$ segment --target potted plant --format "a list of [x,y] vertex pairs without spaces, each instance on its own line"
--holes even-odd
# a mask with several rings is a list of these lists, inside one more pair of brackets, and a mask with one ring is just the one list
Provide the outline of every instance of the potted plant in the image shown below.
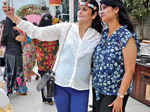
[[144,19],[148,17],[150,14],[150,0],[124,0],[125,6],[126,6],[130,16],[132,20],[136,20],[138,25],[139,25],[139,40],[142,40],[144,37],[144,31],[143,33],[144,29]]

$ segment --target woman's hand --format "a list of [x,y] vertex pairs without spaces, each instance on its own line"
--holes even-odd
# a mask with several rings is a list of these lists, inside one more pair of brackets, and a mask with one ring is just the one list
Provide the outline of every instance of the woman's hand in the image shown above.
[[10,18],[11,19],[13,19],[14,15],[14,9],[12,7],[8,6],[8,2],[3,2],[2,8],[6,16]]
[[118,96],[113,102],[112,104],[108,105],[108,106],[113,108],[112,111],[113,112],[122,112],[123,100],[123,99]]
[[13,27],[13,29],[18,31],[19,33],[19,34],[16,38],[17,41],[21,42],[25,42],[26,40],[26,35],[23,31],[16,27]]
[[26,37],[22,35],[18,35],[16,38],[17,41],[21,42],[25,42],[26,41]]
[[4,87],[4,82],[2,81],[0,81],[0,88],[3,88],[4,89],[5,85]]

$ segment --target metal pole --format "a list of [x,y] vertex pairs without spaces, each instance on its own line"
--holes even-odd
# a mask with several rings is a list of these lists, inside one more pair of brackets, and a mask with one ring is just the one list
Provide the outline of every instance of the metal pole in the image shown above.
[[70,22],[74,22],[74,0],[69,0],[69,20]]

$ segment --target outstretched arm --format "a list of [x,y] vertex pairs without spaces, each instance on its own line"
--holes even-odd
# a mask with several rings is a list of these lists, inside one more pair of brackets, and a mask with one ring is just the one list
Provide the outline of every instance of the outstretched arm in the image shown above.
[[64,24],[50,25],[52,26],[42,27],[38,27],[27,21],[25,21],[18,17],[14,14],[14,10],[13,8],[8,6],[8,2],[4,2],[3,4],[3,8],[2,6],[4,12],[8,18],[9,17],[15,24],[16,22],[17,27],[24,31],[24,32],[32,38],[34,38],[38,39],[42,41],[50,41],[59,40],[61,32],[62,28],[63,30]]

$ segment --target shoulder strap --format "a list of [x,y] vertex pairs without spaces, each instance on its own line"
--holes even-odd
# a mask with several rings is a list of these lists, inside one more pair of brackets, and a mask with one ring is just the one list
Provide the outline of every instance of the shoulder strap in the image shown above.
[[62,53],[62,49],[64,48],[64,44],[67,38],[69,32],[72,26],[72,25],[71,23],[67,30],[65,34],[65,37],[63,41],[61,46],[60,47],[59,51],[56,56],[56,60],[53,67],[52,71],[55,73],[56,71],[57,65],[59,61],[61,53]]

